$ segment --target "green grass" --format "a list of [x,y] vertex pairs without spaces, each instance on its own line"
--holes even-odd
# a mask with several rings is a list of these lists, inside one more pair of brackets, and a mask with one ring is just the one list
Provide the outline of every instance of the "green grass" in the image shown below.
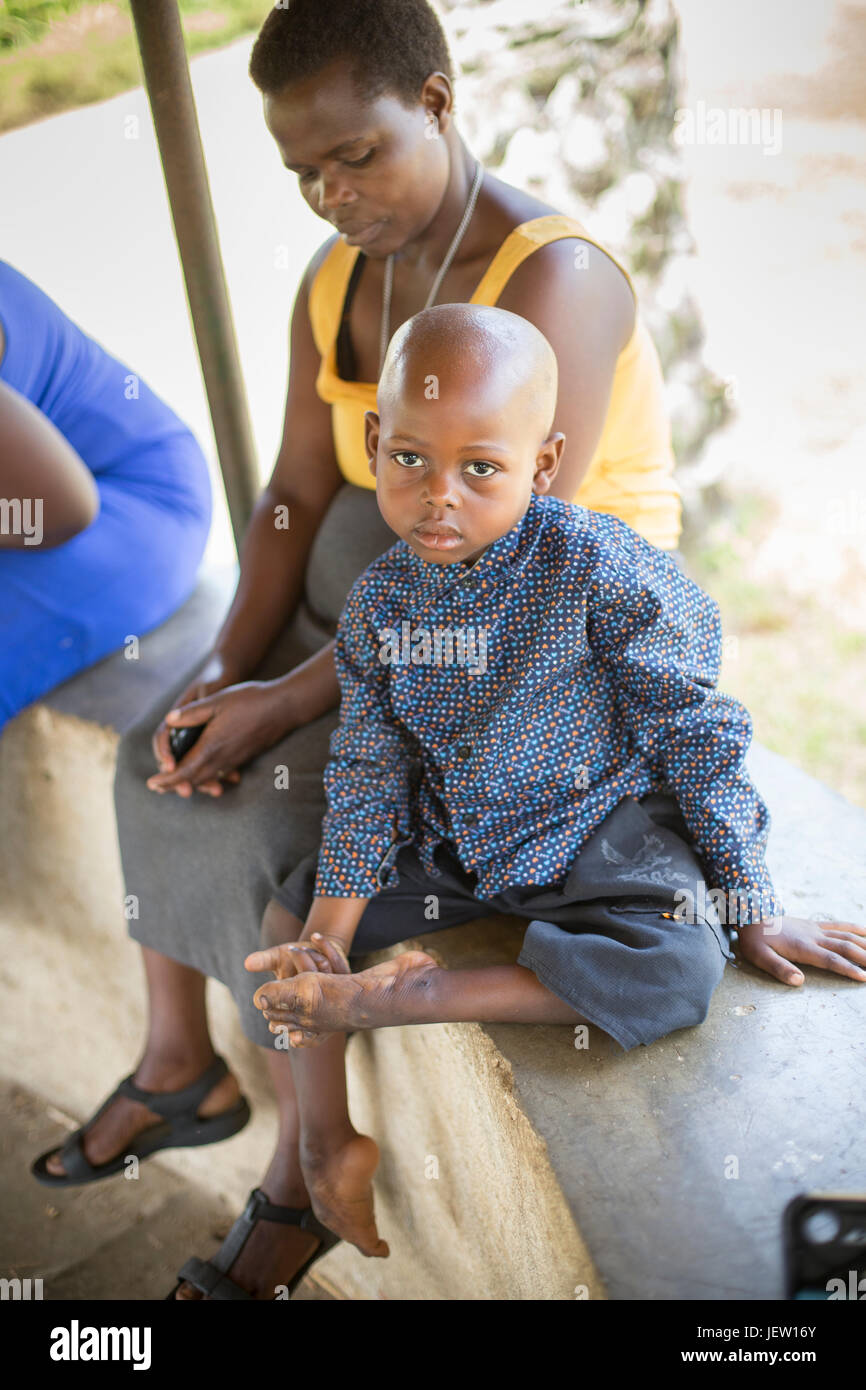
[[[59,112],[103,100],[143,83],[128,0],[0,0],[0,131],[15,128]],[[257,31],[271,7],[267,0],[180,0],[179,7],[188,55],[218,48],[246,33]]]
[[727,642],[720,687],[743,702],[751,714],[757,739],[861,806],[866,807],[866,725],[861,714],[866,676],[866,635],[838,624],[830,610],[813,599],[801,599],[780,588],[769,589],[750,578],[749,565],[754,544],[775,521],[772,499],[756,494],[732,500],[719,497],[718,518],[702,535],[691,533],[683,547],[689,573],[718,601]]
[[34,42],[43,37],[52,22],[66,17],[73,11],[82,7],[86,0],[16,0],[4,0],[0,9],[0,51]]

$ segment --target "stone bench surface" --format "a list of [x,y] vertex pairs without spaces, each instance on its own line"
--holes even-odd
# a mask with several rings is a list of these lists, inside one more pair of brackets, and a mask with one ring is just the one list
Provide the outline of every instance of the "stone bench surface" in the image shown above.
[[[545,1026],[485,1025],[485,1030],[511,1069],[518,1103],[546,1145],[553,1170],[610,1298],[618,1299],[776,1299],[783,1296],[782,1213],[789,1199],[801,1192],[866,1192],[864,1037],[866,1033],[866,985],[807,968],[805,985],[793,990],[746,963],[726,970],[705,1023],[626,1053],[594,1028],[588,1050],[575,1049],[569,1029]],[[750,760],[753,777],[772,810],[769,865],[787,912],[803,917],[821,914],[866,925],[866,814],[772,752],[756,745]],[[452,969],[514,959],[523,925],[500,919],[416,938]]]

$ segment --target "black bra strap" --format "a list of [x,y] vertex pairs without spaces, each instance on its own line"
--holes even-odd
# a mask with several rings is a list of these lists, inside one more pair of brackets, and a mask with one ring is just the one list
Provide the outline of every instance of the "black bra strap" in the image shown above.
[[352,270],[345,296],[339,329],[336,341],[336,359],[337,373],[340,378],[347,381],[357,380],[357,365],[349,331],[348,318],[354,294],[367,258],[359,252]]

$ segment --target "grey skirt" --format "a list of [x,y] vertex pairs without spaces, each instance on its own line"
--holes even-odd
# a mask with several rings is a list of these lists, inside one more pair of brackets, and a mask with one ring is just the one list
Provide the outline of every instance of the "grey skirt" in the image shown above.
[[[245,972],[243,958],[259,948],[261,919],[267,903],[297,864],[317,848],[325,805],[322,778],[338,716],[337,709],[296,730],[244,768],[241,783],[216,800],[199,794],[188,800],[149,791],[145,781],[156,769],[151,743],[154,729],[201,666],[186,670],[120,742],[115,785],[117,822],[126,892],[138,899],[138,917],[129,922],[130,935],[138,942],[226,984],[236,1000],[245,1034],[259,1045],[270,1046],[273,1039],[251,999],[262,978]],[[255,676],[263,680],[284,674],[321,649],[332,637],[348,591],[359,574],[396,539],[379,514],[374,491],[345,485],[336,496],[318,532],[307,567],[304,594],[295,614]],[[280,767],[288,768],[288,779],[274,775]]]

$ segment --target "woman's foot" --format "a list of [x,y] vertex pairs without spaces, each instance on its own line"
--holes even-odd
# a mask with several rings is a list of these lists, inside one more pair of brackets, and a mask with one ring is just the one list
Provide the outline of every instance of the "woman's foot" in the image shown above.
[[[281,1289],[287,1287],[297,1272],[314,1252],[320,1243],[316,1235],[295,1226],[259,1219],[242,1250],[227,1272],[228,1276],[255,1299],[263,1301],[273,1300]],[[276,1159],[262,1182],[261,1189],[273,1204],[304,1209],[310,1206],[310,1199],[302,1180],[292,1179],[290,1171],[297,1164],[285,1164]],[[200,1301],[205,1296],[189,1282],[182,1282],[175,1298],[182,1301]]]
[[301,1159],[307,1187],[315,1216],[323,1225],[370,1257],[387,1257],[390,1251],[387,1243],[379,1237],[375,1222],[372,1179],[379,1162],[379,1150],[374,1140],[368,1136],[353,1133],[349,1138],[323,1152],[311,1153],[306,1150]]
[[[273,1204],[302,1208],[311,1206],[320,1223],[370,1256],[385,1257],[389,1254],[388,1244],[379,1238],[374,1219],[372,1178],[379,1161],[378,1147],[370,1137],[352,1133],[325,1153],[306,1152],[302,1161],[306,1187],[291,1179],[288,1173],[280,1180],[272,1166],[262,1184],[262,1190]],[[300,1228],[262,1219],[257,1223],[236,1260],[226,1272],[229,1278],[259,1301],[273,1300],[281,1289],[286,1287],[320,1244],[315,1235]],[[186,1281],[179,1288],[175,1299],[197,1301],[205,1296]]]
[[[83,1138],[83,1150],[88,1162],[97,1167],[124,1153],[136,1137],[148,1128],[164,1122],[162,1118],[140,1103],[119,1095],[112,1104],[86,1132]],[[213,1053],[209,1059],[197,1059],[191,1063],[156,1063],[143,1059],[134,1076],[135,1083],[145,1089],[159,1093],[169,1093],[183,1090],[198,1078],[214,1059]],[[198,1107],[197,1113],[200,1118],[207,1118],[230,1110],[238,1103],[241,1093],[237,1079],[230,1073],[220,1079]],[[46,1170],[53,1175],[62,1176],[66,1173],[57,1149],[46,1161]]]

